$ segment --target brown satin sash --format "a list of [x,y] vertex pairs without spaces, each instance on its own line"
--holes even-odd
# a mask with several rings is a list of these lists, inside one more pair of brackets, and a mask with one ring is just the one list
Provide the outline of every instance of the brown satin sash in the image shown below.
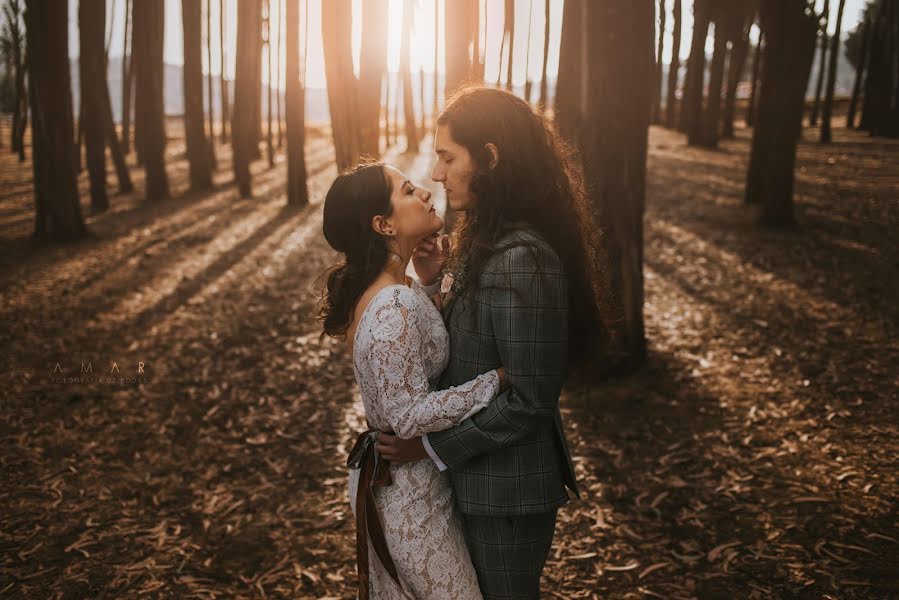
[[389,551],[373,494],[373,487],[391,485],[392,481],[389,470],[389,462],[381,458],[374,448],[378,429],[369,429],[358,436],[357,440],[347,459],[347,467],[360,469],[360,473],[355,501],[357,570],[358,574],[358,596],[360,600],[368,600],[370,596],[369,554],[368,541],[370,540],[377,556],[387,572],[398,586],[402,588],[398,578],[396,568]]

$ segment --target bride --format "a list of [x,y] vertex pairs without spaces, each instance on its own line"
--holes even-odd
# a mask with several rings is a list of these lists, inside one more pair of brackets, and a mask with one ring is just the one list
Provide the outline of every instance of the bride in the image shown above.
[[[391,430],[404,439],[450,428],[486,406],[507,385],[503,368],[492,370],[454,388],[435,392],[435,383],[449,361],[449,338],[440,314],[428,297],[437,291],[437,283],[426,287],[404,275],[417,246],[438,232],[443,224],[430,202],[431,193],[410,183],[399,170],[377,163],[359,166],[335,179],[324,201],[323,230],[327,241],[345,260],[329,272],[319,314],[325,334],[346,340],[351,352],[370,430],[360,436],[350,456],[349,497],[356,521],[359,598],[481,599],[477,578],[464,540],[460,519],[452,500],[450,483],[431,459],[390,466],[373,449],[378,430]],[[415,265],[428,272],[429,264]]]

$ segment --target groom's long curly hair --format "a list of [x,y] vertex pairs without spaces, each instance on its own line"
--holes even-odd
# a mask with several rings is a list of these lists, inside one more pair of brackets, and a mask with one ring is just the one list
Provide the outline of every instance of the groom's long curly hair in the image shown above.
[[[588,206],[582,175],[575,152],[558,135],[551,122],[521,99],[506,91],[471,85],[462,89],[451,98],[437,120],[438,127],[448,127],[451,139],[467,149],[477,167],[469,187],[477,201],[472,209],[461,212],[452,231],[454,261],[458,267],[460,256],[467,264],[465,269],[469,286],[477,290],[478,276],[485,263],[497,250],[496,241],[511,230],[527,228],[540,234],[561,259],[569,282],[570,310],[569,345],[574,363],[605,350],[611,328],[602,290],[607,281],[607,269],[596,218]],[[495,144],[499,157],[498,164],[490,168],[492,156],[487,143]]]

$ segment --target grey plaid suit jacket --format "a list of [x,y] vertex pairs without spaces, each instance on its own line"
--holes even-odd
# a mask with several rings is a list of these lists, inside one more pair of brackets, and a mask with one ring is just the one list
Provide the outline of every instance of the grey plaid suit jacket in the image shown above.
[[432,449],[448,467],[458,506],[464,514],[487,516],[517,516],[549,512],[568,501],[566,486],[579,495],[559,409],[559,398],[567,367],[568,318],[568,287],[561,260],[549,245],[533,231],[519,230],[503,237],[498,243],[500,250],[489,259],[482,270],[478,292],[465,291],[443,309],[450,338],[450,362],[439,383],[442,389],[461,384],[488,370],[504,366],[512,386],[483,410],[451,429],[427,434]]

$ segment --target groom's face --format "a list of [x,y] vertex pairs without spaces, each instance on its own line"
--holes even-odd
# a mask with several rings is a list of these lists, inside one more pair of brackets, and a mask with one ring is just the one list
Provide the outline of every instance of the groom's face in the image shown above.
[[449,206],[456,211],[466,210],[474,206],[476,199],[470,190],[470,183],[475,172],[476,166],[468,150],[463,146],[453,141],[448,126],[438,126],[435,133],[435,150],[437,154],[437,161],[431,173],[432,180],[443,184]]

